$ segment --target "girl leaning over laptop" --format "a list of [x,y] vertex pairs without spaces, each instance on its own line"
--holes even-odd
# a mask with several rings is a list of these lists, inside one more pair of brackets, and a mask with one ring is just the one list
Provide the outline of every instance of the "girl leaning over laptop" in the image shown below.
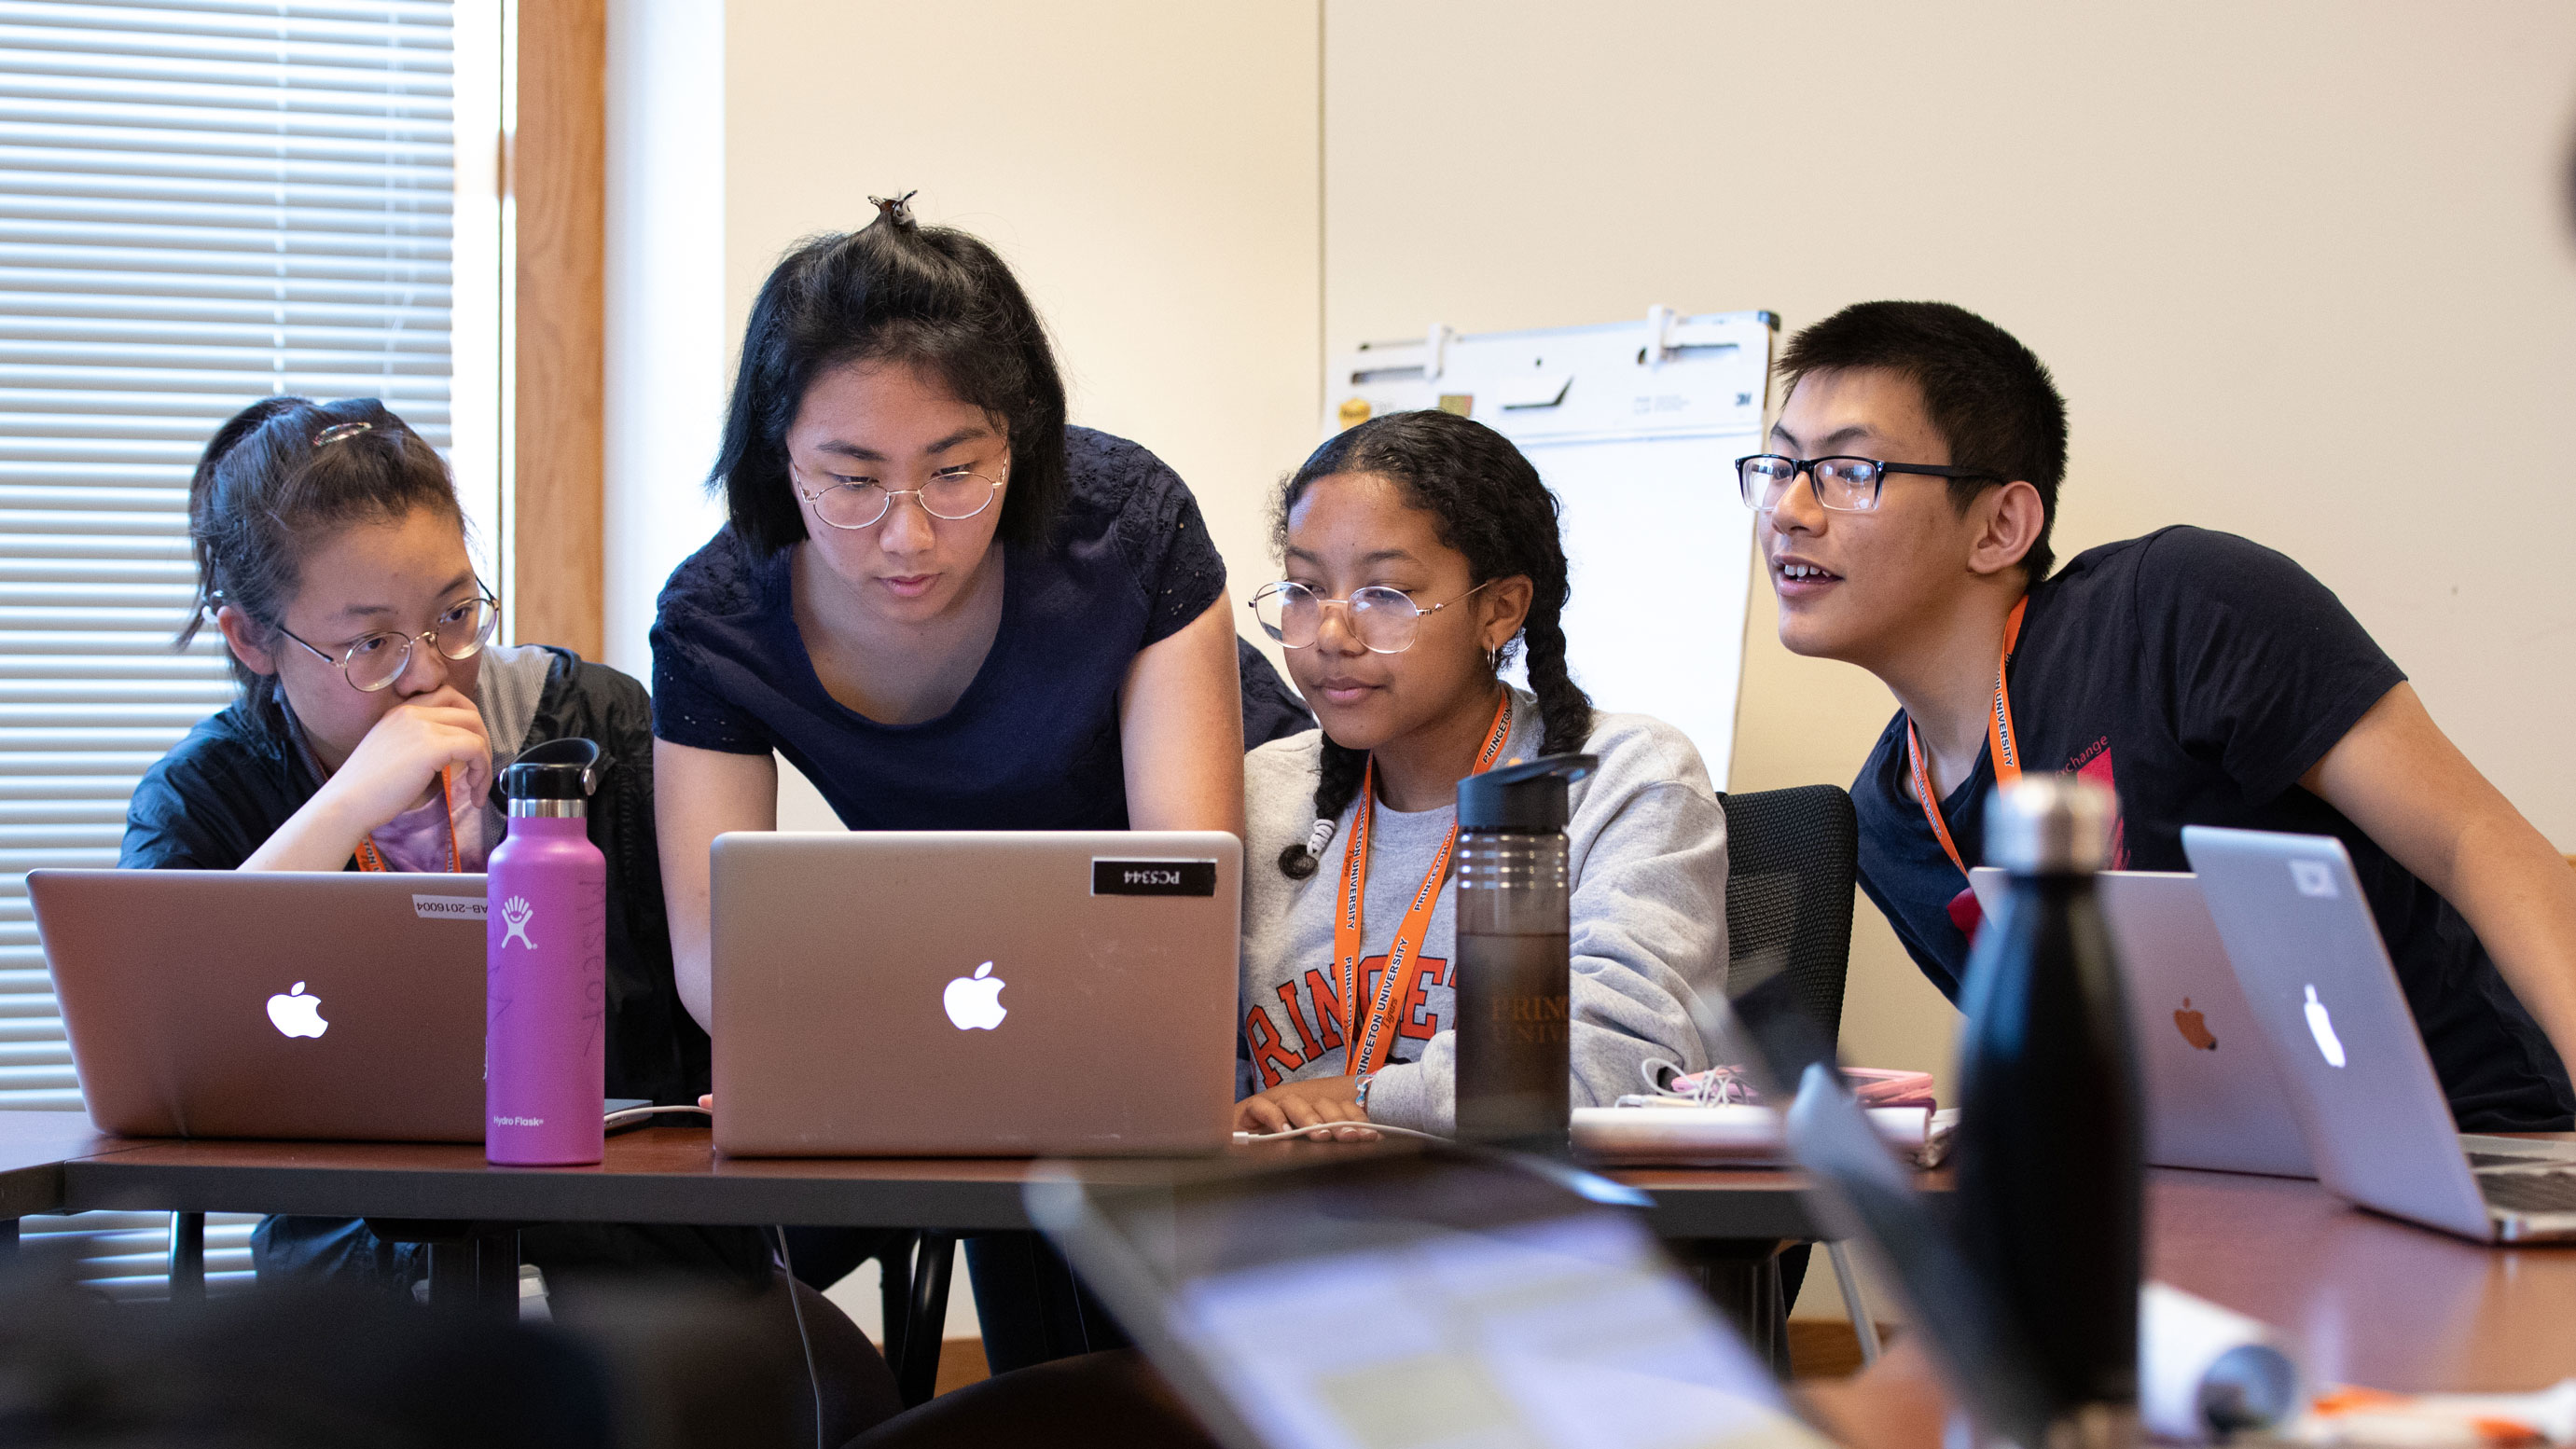
[[[709,1012],[710,844],[718,832],[775,829],[779,754],[795,763],[850,829],[1242,829],[1240,675],[1222,564],[1185,482],[1143,446],[1068,424],[1065,390],[1041,321],[1019,282],[989,246],[959,231],[922,225],[895,199],[863,230],[809,239],[780,260],[754,301],[714,475],[730,522],[668,579],[652,634],[659,829],[681,995],[702,1022]],[[1122,1342],[1076,1294],[1062,1261],[1032,1233],[970,1238],[966,1250],[989,1360],[997,1372]],[[790,1230],[797,1270],[828,1282],[870,1246],[858,1233]]]
[[[445,464],[422,438],[378,401],[271,397],[244,409],[214,434],[191,480],[190,515],[199,607],[177,638],[183,646],[211,619],[228,646],[239,698],[195,728],[145,775],[131,800],[119,865],[131,868],[478,872],[503,829],[492,782],[521,749],[560,737],[590,738],[605,763],[589,826],[607,861],[609,1014],[605,1095],[687,1104],[708,1087],[708,1038],[682,1008],[674,984],[654,836],[649,702],[636,680],[560,648],[495,643],[496,602],[472,565],[461,509]],[[546,1272],[553,1307],[577,1320],[586,1283],[647,1272],[774,1294],[782,1285],[757,1229],[725,1227],[550,1224],[523,1230],[523,1256]],[[271,1216],[252,1237],[260,1277],[304,1274],[404,1289],[427,1273],[422,1245],[384,1241],[357,1220]],[[890,1375],[863,1335],[820,1296],[801,1288],[806,1323],[818,1325],[833,1419],[849,1433],[898,1407]]]

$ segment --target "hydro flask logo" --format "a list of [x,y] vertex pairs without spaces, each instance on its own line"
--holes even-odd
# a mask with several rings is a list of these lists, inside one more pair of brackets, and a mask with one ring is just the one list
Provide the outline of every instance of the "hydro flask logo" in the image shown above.
[[501,913],[506,929],[501,945],[504,950],[514,940],[532,952],[536,946],[526,932],[534,914],[534,907],[522,897],[513,896],[505,904]]

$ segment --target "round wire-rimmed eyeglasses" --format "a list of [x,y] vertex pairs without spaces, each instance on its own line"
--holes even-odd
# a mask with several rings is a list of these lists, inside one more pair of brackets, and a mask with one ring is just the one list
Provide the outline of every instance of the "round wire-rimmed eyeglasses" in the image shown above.
[[937,471],[918,489],[888,489],[872,478],[832,483],[817,489],[807,489],[800,477],[793,482],[798,494],[812,506],[816,517],[827,526],[842,530],[858,530],[873,526],[887,516],[895,496],[912,495],[927,514],[936,519],[954,522],[973,517],[989,508],[1004,486],[1003,481],[961,466]]
[[1261,588],[1247,604],[1268,636],[1288,649],[1308,648],[1317,641],[1326,608],[1345,609],[1348,627],[1365,648],[1374,653],[1389,654],[1404,652],[1417,640],[1421,619],[1464,600],[1491,583],[1490,579],[1451,599],[1428,607],[1418,605],[1407,593],[1387,586],[1367,586],[1354,590],[1347,599],[1326,599],[1305,586],[1291,581],[1278,581]]
[[1925,475],[1953,479],[2005,480],[1988,470],[1937,465],[1914,465],[1843,455],[1804,460],[1764,453],[1736,459],[1741,496],[1748,507],[1765,514],[1774,510],[1803,473],[1810,479],[1818,504],[1827,510],[1853,512],[1872,511],[1878,507],[1886,475],[1893,473]]
[[444,658],[457,663],[472,658],[486,646],[495,631],[498,617],[497,601],[486,594],[452,604],[440,614],[431,627],[415,636],[401,631],[377,631],[355,640],[336,658],[280,625],[278,631],[327,663],[339,668],[352,687],[362,692],[377,692],[401,678],[416,643],[427,642]]

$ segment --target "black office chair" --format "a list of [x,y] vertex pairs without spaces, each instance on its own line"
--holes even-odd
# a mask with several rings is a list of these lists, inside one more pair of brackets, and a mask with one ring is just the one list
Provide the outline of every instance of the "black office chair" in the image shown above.
[[[1784,977],[1788,995],[1829,1040],[1837,1043],[1849,965],[1857,860],[1857,816],[1849,795],[1838,786],[1823,784],[1719,797],[1727,820],[1729,873],[1726,892],[1729,957],[1728,993],[1734,998]],[[1827,1252],[1865,1357],[1874,1363],[1880,1344],[1843,1243],[1828,1242]],[[1789,1250],[1792,1264],[1766,1258],[1758,1274],[1778,1297],[1781,1320],[1804,1273],[1807,1244]],[[1776,1364],[1786,1368],[1786,1341],[1764,1344]]]
[[1729,994],[1737,997],[1785,973],[1793,997],[1828,1039],[1837,1040],[1849,961],[1857,859],[1857,815],[1846,791],[1822,784],[1720,797],[1728,828],[1727,922],[1729,937]]

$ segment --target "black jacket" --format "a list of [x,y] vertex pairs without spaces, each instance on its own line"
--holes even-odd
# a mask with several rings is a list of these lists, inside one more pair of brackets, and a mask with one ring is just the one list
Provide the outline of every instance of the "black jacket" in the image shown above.
[[1246,753],[1266,743],[1315,728],[1314,717],[1258,649],[1237,636],[1245,747]]
[[[525,744],[575,736],[596,741],[606,763],[589,815],[589,836],[607,858],[607,963],[610,1009],[605,1085],[607,1095],[689,1104],[709,1088],[709,1040],[681,1006],[676,988],[653,818],[651,710],[646,692],[637,680],[552,647],[554,656]],[[321,785],[290,738],[280,707],[270,702],[257,717],[245,701],[204,720],[146,774],[131,797],[119,865],[128,868],[236,869],[317,792]]]

